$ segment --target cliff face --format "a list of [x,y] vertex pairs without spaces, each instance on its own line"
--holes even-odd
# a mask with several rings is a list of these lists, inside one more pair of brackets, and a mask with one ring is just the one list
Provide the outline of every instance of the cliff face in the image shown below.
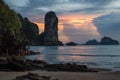
[[26,39],[27,43],[27,45],[38,45],[38,40],[37,39],[39,35],[39,30],[37,25],[29,21],[28,18],[24,18],[19,14],[20,19],[22,24],[22,30]]
[[45,15],[45,28],[44,32],[40,35],[40,45],[51,46],[57,46],[61,44],[61,42],[59,42],[58,37],[58,19],[55,13],[56,12],[51,11],[49,12]]
[[22,26],[21,22],[16,12],[15,11],[10,9],[8,5],[5,4],[3,0],[0,0],[0,55],[13,54],[23,53],[26,48],[25,45],[24,38],[23,38],[21,30]]

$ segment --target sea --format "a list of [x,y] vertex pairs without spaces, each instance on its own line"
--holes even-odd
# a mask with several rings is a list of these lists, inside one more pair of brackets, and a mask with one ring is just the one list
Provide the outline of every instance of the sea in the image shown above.
[[87,65],[88,67],[101,68],[112,69],[114,71],[120,71],[120,45],[104,45],[98,46],[98,45],[96,46],[30,46],[30,50],[32,50],[36,52],[40,52],[40,54],[36,55],[32,55],[26,56],[27,59],[38,60],[43,60],[49,63],[50,64],[54,64],[63,63],[61,64],[69,63],[73,63]]

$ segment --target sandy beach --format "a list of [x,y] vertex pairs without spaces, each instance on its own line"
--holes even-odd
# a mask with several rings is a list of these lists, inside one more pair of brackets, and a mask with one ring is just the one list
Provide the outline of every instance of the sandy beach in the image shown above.
[[[120,80],[120,72],[110,72],[106,71],[102,72],[54,72],[40,71],[31,71],[29,72],[37,73],[41,76],[51,76],[52,78],[56,78],[60,80]],[[0,80],[12,80],[13,79],[17,76],[23,75],[29,73],[27,72],[0,72]]]

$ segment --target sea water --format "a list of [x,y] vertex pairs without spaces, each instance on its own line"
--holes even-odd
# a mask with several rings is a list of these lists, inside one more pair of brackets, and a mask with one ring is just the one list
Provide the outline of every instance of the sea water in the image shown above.
[[36,52],[40,52],[40,54],[39,55],[35,55],[27,56],[26,58],[32,59],[43,60],[51,64],[62,63],[73,63],[82,64],[86,65],[90,67],[105,68],[111,69],[117,71],[115,70],[119,71],[118,70],[120,71],[120,46],[112,45],[113,46],[108,45],[110,46],[104,45],[105,46],[101,45],[102,46],[30,46],[30,50],[32,50]]

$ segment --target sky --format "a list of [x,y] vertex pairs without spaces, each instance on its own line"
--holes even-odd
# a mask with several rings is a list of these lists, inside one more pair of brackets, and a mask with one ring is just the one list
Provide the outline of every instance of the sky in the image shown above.
[[41,34],[44,30],[44,17],[46,13],[50,11],[54,11],[58,17],[59,21],[58,25],[59,33],[59,40],[65,43],[71,41],[79,43],[83,43],[87,41],[92,39],[96,39],[99,41],[102,37],[107,36],[120,41],[120,0],[4,0],[10,7],[10,8],[15,10],[16,12],[21,14],[24,17],[28,17],[30,21],[37,24],[39,27],[40,32]]

